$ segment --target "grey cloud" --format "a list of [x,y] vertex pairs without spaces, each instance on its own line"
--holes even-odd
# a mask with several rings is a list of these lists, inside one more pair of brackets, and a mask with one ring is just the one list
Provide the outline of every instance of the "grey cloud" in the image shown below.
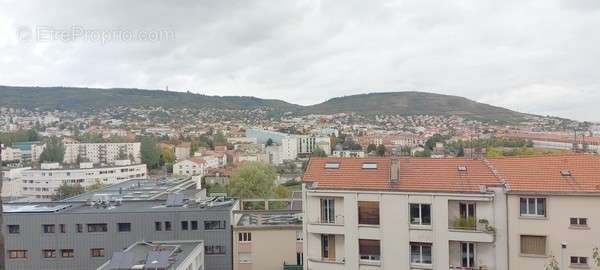
[[[599,95],[595,94],[600,84],[600,78],[597,74],[600,57],[600,35],[596,34],[600,19],[597,0],[464,1],[317,1],[229,1],[117,1],[5,1],[0,1],[0,85],[65,85],[99,87],[130,87],[162,89],[167,85],[172,89],[220,95],[253,95],[266,98],[277,98],[304,104],[316,103],[332,97],[366,92],[416,90],[458,95],[527,112],[600,121]],[[14,33],[19,26],[33,27],[41,25],[60,27],[80,26],[91,29],[121,29],[133,31],[165,29],[174,31],[174,38],[155,42],[20,42]],[[570,96],[568,107],[561,96]]]

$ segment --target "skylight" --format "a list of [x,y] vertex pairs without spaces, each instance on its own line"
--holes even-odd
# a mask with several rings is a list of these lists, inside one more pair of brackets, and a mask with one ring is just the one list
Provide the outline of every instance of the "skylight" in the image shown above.
[[362,164],[362,169],[376,169],[378,168],[378,164],[376,163],[370,162],[366,162]]
[[461,165],[457,167],[457,170],[460,172],[465,172],[467,171],[467,167],[465,165]]
[[562,176],[572,176],[572,174],[570,170],[566,169],[567,170],[561,170],[561,172],[560,172]]
[[326,162],[325,165],[325,169],[339,169],[340,165],[340,163],[338,162]]

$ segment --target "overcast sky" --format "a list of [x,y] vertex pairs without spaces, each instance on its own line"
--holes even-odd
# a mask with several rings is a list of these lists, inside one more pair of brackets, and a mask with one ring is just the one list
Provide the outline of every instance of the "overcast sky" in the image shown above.
[[133,87],[185,91],[214,95],[244,95],[280,99],[299,104],[314,104],[336,96],[370,92],[407,91],[424,91],[456,95],[525,112],[587,120],[600,121],[600,0],[557,0],[389,1],[361,0],[319,1],[253,1],[249,0],[185,1],[84,1],[44,1],[0,0],[0,85],[32,86]]

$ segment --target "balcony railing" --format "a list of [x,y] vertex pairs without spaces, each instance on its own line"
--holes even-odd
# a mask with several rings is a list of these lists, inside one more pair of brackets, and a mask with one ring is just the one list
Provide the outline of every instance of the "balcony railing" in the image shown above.
[[345,262],[345,258],[309,258],[309,261],[317,262],[328,263],[344,264]]
[[313,223],[311,224],[328,225],[343,225],[344,223],[344,216],[342,215],[338,215],[333,219],[325,219],[319,218],[310,223]]
[[449,266],[449,270],[485,270],[490,269],[486,266],[470,267],[452,266],[453,265]]
[[475,217],[459,217],[449,222],[449,227],[450,229],[463,230],[477,230],[477,218]]

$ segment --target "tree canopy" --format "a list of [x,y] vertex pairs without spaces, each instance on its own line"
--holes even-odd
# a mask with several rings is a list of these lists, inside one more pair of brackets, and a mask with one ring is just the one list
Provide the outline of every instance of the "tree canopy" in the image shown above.
[[268,198],[273,194],[273,190],[277,176],[276,170],[268,164],[259,162],[249,162],[242,165],[232,173],[228,187],[230,195],[241,198]]
[[157,140],[152,137],[143,137],[141,140],[141,145],[140,149],[142,162],[146,164],[150,169],[154,169],[159,168],[160,164],[161,157],[161,153],[159,145]]
[[81,194],[85,192],[85,189],[79,184],[69,185],[65,183],[63,183],[58,189],[55,194],[53,199],[56,200],[60,200],[71,197]]
[[64,145],[60,139],[56,137],[52,137],[46,142],[46,146],[45,148],[42,152],[40,156],[40,161],[43,162],[63,162],[64,159],[65,149]]

